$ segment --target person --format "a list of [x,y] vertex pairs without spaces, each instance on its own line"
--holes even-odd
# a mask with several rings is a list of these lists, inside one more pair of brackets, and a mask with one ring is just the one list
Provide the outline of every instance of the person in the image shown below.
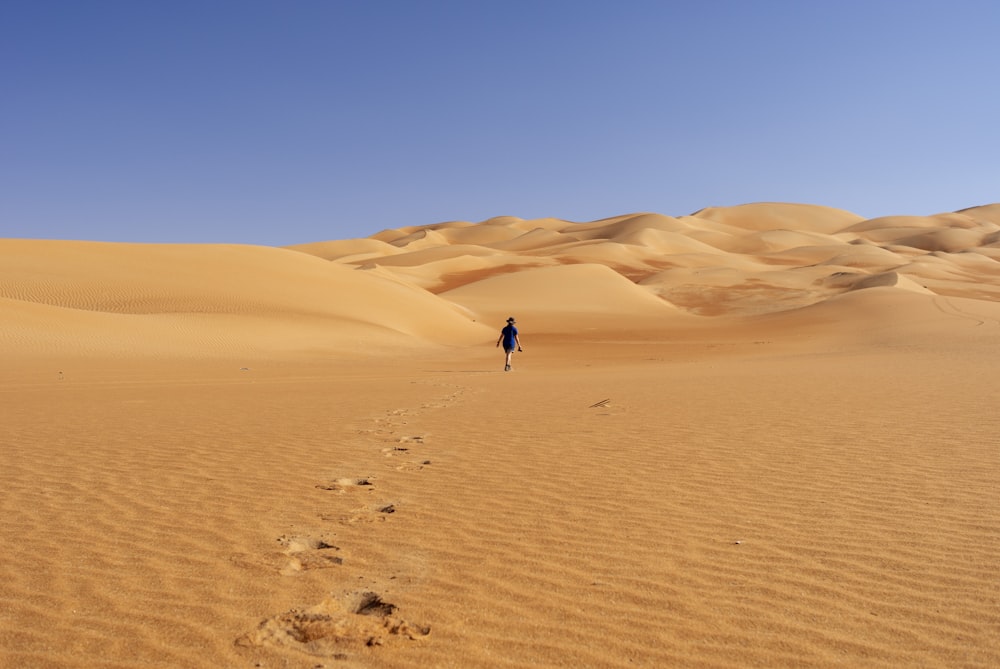
[[512,355],[515,349],[519,352],[522,352],[518,331],[515,325],[516,322],[513,316],[507,319],[507,325],[502,329],[496,345],[498,348],[502,342],[505,353],[505,371],[510,371]]

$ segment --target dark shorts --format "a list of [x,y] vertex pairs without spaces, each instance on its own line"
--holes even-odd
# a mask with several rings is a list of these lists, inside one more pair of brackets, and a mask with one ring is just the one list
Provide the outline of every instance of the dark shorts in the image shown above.
[[513,347],[504,346],[504,349],[505,353],[509,353],[514,352],[516,347],[512,346]]

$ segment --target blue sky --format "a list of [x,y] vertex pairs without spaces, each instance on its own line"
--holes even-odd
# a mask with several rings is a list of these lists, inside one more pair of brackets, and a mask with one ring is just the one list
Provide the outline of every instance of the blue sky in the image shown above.
[[841,0],[837,2],[762,0],[647,1],[311,0],[0,0],[0,237],[162,242],[224,242],[277,245],[368,236],[385,228],[506,215],[586,221],[640,210],[680,216],[704,207],[760,201],[804,202],[844,208],[867,217],[895,214],[929,214],[1000,201],[1000,50],[1000,3],[989,0]]

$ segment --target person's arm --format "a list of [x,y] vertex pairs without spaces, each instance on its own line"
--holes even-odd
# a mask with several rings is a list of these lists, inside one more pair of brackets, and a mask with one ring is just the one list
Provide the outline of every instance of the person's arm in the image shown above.
[[499,347],[501,342],[503,338],[503,333],[501,332],[500,336],[497,341],[496,346],[497,347]]
[[515,334],[515,342],[517,346],[517,349],[519,352],[522,351],[520,340],[518,334]]

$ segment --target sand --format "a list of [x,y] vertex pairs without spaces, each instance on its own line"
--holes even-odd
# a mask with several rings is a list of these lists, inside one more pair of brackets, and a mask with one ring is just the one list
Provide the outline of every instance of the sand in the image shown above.
[[[1000,340],[1000,204],[932,216],[871,219],[827,207],[763,203],[674,217],[641,213],[586,223],[503,218],[383,231],[367,239],[331,241],[283,249],[233,245],[151,245],[0,239],[0,388],[4,432],[0,481],[0,667],[1000,667],[1000,420],[991,363]],[[507,315],[516,315],[525,348],[507,374],[495,338]]]

